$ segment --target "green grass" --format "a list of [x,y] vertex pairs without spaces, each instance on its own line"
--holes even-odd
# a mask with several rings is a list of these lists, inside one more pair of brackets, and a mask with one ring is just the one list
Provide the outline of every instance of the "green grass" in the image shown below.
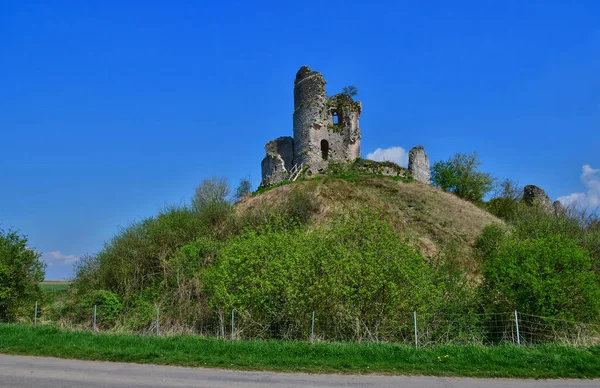
[[191,336],[177,336],[159,337],[112,334],[93,334],[89,332],[66,332],[53,327],[34,327],[20,325],[0,324],[0,353],[45,356],[75,359],[145,363],[171,365],[213,367],[248,370],[294,371],[322,373],[328,372],[359,373],[413,374],[449,376],[544,378],[600,378],[600,347],[579,348],[550,345],[530,347],[504,346],[489,347],[473,346],[443,346],[418,349],[403,345],[385,344],[359,344],[286,342],[280,341],[240,341],[234,342]]
[[[389,176],[371,172],[360,170],[353,165],[349,166],[344,165],[343,168],[322,174],[309,177],[303,176],[294,181],[288,180],[284,180],[276,184],[268,186],[259,186],[251,195],[253,196],[262,194],[275,188],[291,184],[309,181],[318,181],[328,179],[341,179],[353,183],[365,181],[374,178],[381,178],[408,183],[415,181],[411,176],[404,177],[402,176]],[[356,164],[360,161],[362,166],[365,161],[375,165],[388,166],[392,165],[400,169],[405,169],[391,162],[381,162],[367,161],[363,159],[357,159]]]

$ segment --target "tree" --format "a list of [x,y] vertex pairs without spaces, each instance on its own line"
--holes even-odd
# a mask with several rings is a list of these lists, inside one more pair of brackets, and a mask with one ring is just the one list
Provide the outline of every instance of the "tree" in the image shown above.
[[225,178],[220,178],[214,177],[205,180],[196,188],[195,195],[192,200],[192,204],[194,209],[201,218],[208,224],[214,226],[221,224],[226,220],[232,210],[232,206],[228,199],[231,189]]
[[246,178],[242,178],[238,186],[235,191],[235,195],[234,196],[237,201],[241,200],[245,195],[249,194],[252,190],[252,185],[249,179]]
[[506,221],[510,221],[517,217],[522,210],[521,206],[521,202],[523,194],[523,188],[517,183],[509,179],[506,179],[499,182],[497,182],[494,189],[493,198],[486,203],[487,210],[494,215]]
[[435,163],[432,168],[432,181],[445,191],[453,193],[462,198],[472,202],[481,202],[486,194],[491,191],[493,185],[494,179],[491,174],[478,171],[479,166],[483,163],[479,160],[477,153],[465,154],[458,153],[447,161],[440,161]]
[[349,85],[344,87],[343,86],[342,93],[351,97],[354,97],[358,95],[358,89],[353,85]]
[[39,291],[38,283],[44,279],[45,273],[45,265],[40,259],[41,254],[29,247],[27,237],[23,236],[12,230],[6,232],[0,229],[0,321],[5,320],[9,321],[14,320],[25,306],[31,307],[28,302],[32,302]]

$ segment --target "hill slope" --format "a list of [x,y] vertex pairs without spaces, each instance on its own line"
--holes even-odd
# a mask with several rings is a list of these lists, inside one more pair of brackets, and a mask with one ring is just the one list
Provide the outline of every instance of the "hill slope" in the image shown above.
[[286,200],[294,190],[307,194],[316,206],[313,222],[323,223],[339,212],[352,212],[363,208],[378,209],[388,216],[394,228],[399,232],[413,237],[425,256],[430,257],[451,244],[463,254],[465,264],[473,269],[474,263],[471,259],[472,245],[483,228],[492,223],[502,221],[471,203],[443,191],[436,187],[416,182],[407,183],[384,177],[366,177],[352,181],[330,177],[319,179],[311,179],[274,188],[265,192],[244,198],[237,206],[239,212],[245,212],[257,207],[274,207]]

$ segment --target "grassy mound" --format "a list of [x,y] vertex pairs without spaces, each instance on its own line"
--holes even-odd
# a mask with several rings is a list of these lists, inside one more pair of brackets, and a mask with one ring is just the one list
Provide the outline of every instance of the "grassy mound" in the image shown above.
[[[197,190],[191,207],[167,208],[156,216],[133,224],[120,232],[96,255],[82,259],[78,264],[75,283],[64,299],[55,303],[50,300],[41,307],[40,319],[81,326],[90,325],[90,312],[94,305],[101,306],[102,323],[106,329],[146,332],[154,321],[157,307],[161,308],[161,326],[167,331],[180,333],[203,332],[203,328],[221,326],[223,311],[236,310],[243,319],[245,338],[302,338],[307,318],[314,311],[322,322],[328,322],[327,339],[362,339],[365,333],[378,340],[395,340],[400,326],[408,330],[403,318],[415,310],[448,314],[471,312],[477,308],[476,286],[481,280],[473,245],[484,226],[502,222],[473,204],[402,175],[382,176],[365,170],[356,164],[349,166],[333,166],[336,171],[247,195],[233,206],[224,200],[225,186],[219,181],[204,182]],[[374,169],[394,168],[386,164],[375,164]]]
[[445,249],[454,249],[461,253],[464,265],[475,271],[476,265],[472,257],[472,245],[485,226],[502,221],[471,203],[430,185],[390,177],[355,174],[348,174],[339,176],[328,176],[315,178],[276,187],[245,198],[237,204],[237,211],[242,214],[256,208],[275,208],[285,202],[296,191],[308,195],[315,206],[312,222],[319,224],[327,223],[334,214],[355,212],[361,209],[378,209],[389,218],[393,228],[400,233],[414,237],[424,256],[431,257]]

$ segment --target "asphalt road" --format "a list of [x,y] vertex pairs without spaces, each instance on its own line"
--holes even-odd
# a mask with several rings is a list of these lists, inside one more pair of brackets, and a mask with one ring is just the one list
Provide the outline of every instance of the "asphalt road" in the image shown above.
[[467,388],[478,387],[490,388],[511,387],[523,388],[538,387],[600,387],[600,380],[522,380],[500,379],[445,378],[412,376],[348,375],[321,375],[262,372],[245,372],[215,369],[193,368],[70,360],[39,357],[9,356],[0,355],[0,387],[190,387],[373,387],[418,388],[425,387],[463,387]]

